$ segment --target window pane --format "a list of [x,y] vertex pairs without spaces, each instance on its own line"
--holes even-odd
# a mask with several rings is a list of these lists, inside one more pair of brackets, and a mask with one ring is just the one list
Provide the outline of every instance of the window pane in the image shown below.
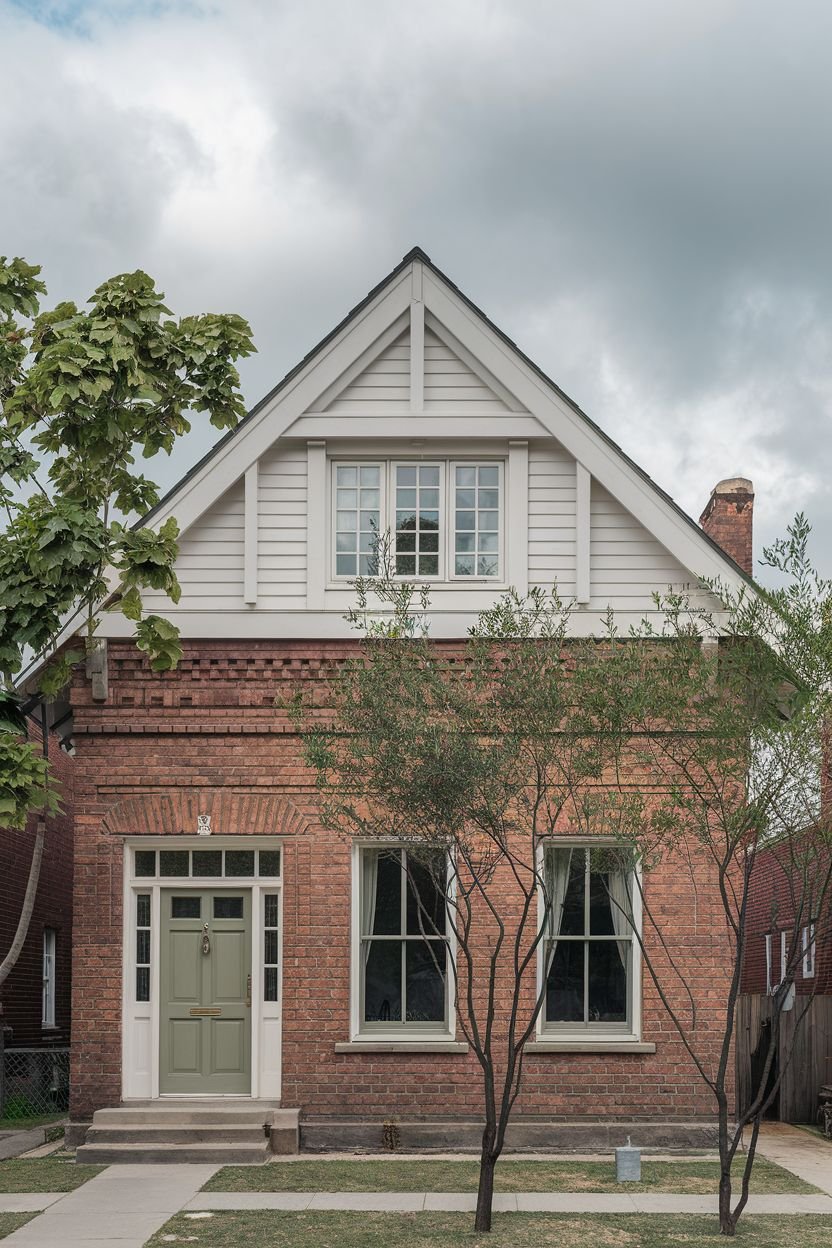
[[[279,877],[281,869],[281,850],[276,850],[270,851],[262,849],[259,853],[259,875],[262,877]],[[276,904],[276,897],[272,898],[267,898],[267,905],[269,900],[274,900]]]
[[150,968],[146,966],[144,967],[138,967],[136,971],[136,1000],[139,1002],[149,1002],[150,998]]
[[584,941],[558,941],[547,980],[546,1003],[546,1017],[548,1022],[584,1022]]
[[336,535],[336,552],[343,553],[355,553],[358,540],[357,530],[349,532],[338,532]]
[[267,930],[265,933],[264,956],[265,963],[272,965],[277,964],[278,960],[278,934],[276,930]]
[[353,531],[357,529],[357,514],[354,510],[344,511],[339,510],[336,515],[336,527],[339,532],[348,531]]
[[499,526],[499,512],[495,510],[481,510],[479,513],[479,524],[481,529],[488,530],[498,530]]
[[[399,854],[380,853],[376,860],[377,866],[375,882],[375,904],[373,914],[372,934],[401,934],[401,904],[402,868]],[[372,880],[365,875],[362,880],[362,886],[372,887]]]
[[458,489],[456,495],[456,507],[460,509],[474,509],[476,506],[476,491],[473,489]]
[[358,494],[356,490],[352,489],[337,489],[337,500],[336,505],[338,509],[347,509],[351,511],[358,507]]
[[137,896],[137,926],[142,927],[150,927],[150,896],[146,894],[141,894]]
[[135,875],[138,877],[154,877],[156,874],[156,852],[152,850],[137,850],[135,853]]
[[627,1022],[627,985],[630,950],[630,942],[600,941],[589,943],[589,1022]]
[[360,482],[361,486],[374,487],[379,487],[380,468],[376,465],[360,467]]
[[615,934],[612,918],[608,878],[608,874],[604,872],[591,871],[590,878],[590,933],[594,935],[611,935]]
[[415,488],[398,488],[396,498],[396,504],[397,508],[411,510],[415,511],[417,503],[417,492]]
[[397,533],[396,543],[399,554],[406,553],[415,552],[416,546],[416,531],[406,532],[401,531]]
[[473,575],[475,570],[475,557],[472,555],[457,555],[455,559],[455,575]]
[[372,554],[361,554],[359,557],[359,571],[362,576],[378,576],[379,564],[377,552]]
[[475,512],[473,511],[457,511],[456,516],[456,530],[475,530]]
[[415,486],[417,478],[416,476],[417,470],[415,466],[398,466],[396,470],[396,480],[397,486]]
[[495,555],[489,555],[487,556],[479,556],[477,560],[477,576],[496,576],[498,572],[498,563]]
[[427,555],[420,556],[419,565],[419,574],[426,576],[437,576],[439,571],[438,566],[438,555]]
[[560,934],[569,935],[585,935],[584,918],[585,873],[586,858],[584,848],[572,850],[558,850],[554,852],[560,855],[571,855],[569,879],[563,906]]
[[438,489],[429,488],[431,489],[420,489],[419,494],[419,502],[420,508],[429,509],[438,509],[439,505],[439,493]]
[[499,482],[499,469],[497,465],[484,465],[479,467],[478,472],[478,482],[480,486],[498,486]]
[[264,919],[266,927],[278,927],[278,898],[276,894],[270,894],[265,897],[265,914]]
[[443,1022],[445,1018],[445,979],[446,969],[445,960],[446,948],[444,942],[436,940],[428,942],[407,941],[406,950],[406,1022]]
[[254,876],[254,851],[236,850],[228,850],[225,854],[225,875],[231,877]]
[[462,487],[472,487],[476,485],[477,474],[475,468],[458,466],[456,469],[456,485]]
[[465,553],[475,551],[476,535],[474,532],[456,532],[455,546],[457,553]]
[[400,1022],[402,1002],[401,993],[401,941],[374,940],[362,943],[362,955],[365,965],[364,1019],[368,1022]]
[[267,1002],[276,1002],[278,999],[278,967],[266,967],[264,973],[264,1000]]
[[173,897],[171,900],[171,919],[192,919],[201,917],[201,898],[198,896],[192,896],[187,896]]
[[411,935],[423,934],[430,936],[444,933],[446,929],[445,900],[443,890],[445,874],[445,862],[443,854],[432,864],[420,862],[410,856],[408,863],[407,901],[407,933]]
[[[356,486],[358,469],[353,466],[338,466],[336,470],[337,475],[336,482],[338,486]],[[368,470],[362,469],[362,473]]]
[[146,929],[137,931],[137,949],[136,960],[138,964],[149,964],[150,960],[150,931]]
[[421,552],[438,553],[439,545],[439,536],[438,532],[421,532],[419,538],[419,547]]
[[348,576],[355,575],[356,571],[356,556],[351,554],[338,554],[336,557],[336,574],[340,576]]
[[213,899],[213,915],[214,919],[242,919],[243,915],[243,897],[237,897],[215,896]]
[[481,532],[479,536],[479,551],[482,553],[496,553],[498,550],[498,533]]
[[222,877],[222,851],[193,851],[192,858],[192,874],[196,877]]
[[420,486],[439,486],[439,467],[435,465],[420,465],[419,470],[419,482]]
[[380,505],[380,495],[378,490],[362,489],[360,492],[360,506],[363,510],[362,514],[375,513],[378,509]]
[[397,555],[396,560],[396,574],[403,576],[415,576],[415,555]]
[[481,509],[490,508],[495,509],[499,506],[498,490],[494,489],[480,489],[478,495],[478,507]]
[[159,855],[160,861],[160,872],[161,876],[180,877],[187,877],[189,873],[189,851],[170,851],[162,850]]
[[396,515],[396,525],[397,531],[415,531],[416,527],[416,518],[415,513],[411,511],[397,510]]
[[431,531],[438,532],[439,522],[439,518],[438,511],[420,511],[419,520],[419,528],[421,532]]

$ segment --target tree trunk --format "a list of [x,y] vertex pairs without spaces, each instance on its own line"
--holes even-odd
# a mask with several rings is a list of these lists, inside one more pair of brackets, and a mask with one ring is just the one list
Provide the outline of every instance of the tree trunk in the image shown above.
[[719,1221],[721,1234],[734,1237],[736,1231],[736,1221],[731,1210],[732,1186],[730,1164],[722,1160],[721,1165],[721,1172],[719,1188]]
[[14,938],[7,954],[0,965],[0,987],[5,982],[15,965],[21,953],[28,931],[34,907],[38,884],[43,853],[45,834],[45,822],[38,819],[28,880],[20,916]]
[[494,1188],[494,1175],[497,1158],[494,1153],[494,1146],[496,1132],[494,1123],[487,1123],[483,1134],[477,1203],[475,1221],[475,1231],[490,1232],[492,1225],[492,1211]]

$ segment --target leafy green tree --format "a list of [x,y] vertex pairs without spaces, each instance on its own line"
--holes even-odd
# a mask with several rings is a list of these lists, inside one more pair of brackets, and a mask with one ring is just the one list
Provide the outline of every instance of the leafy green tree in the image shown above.
[[[175,573],[178,527],[171,518],[157,529],[132,527],[132,520],[159,502],[157,486],[140,470],[142,462],[161,451],[170,453],[177,438],[191,429],[191,412],[203,413],[217,430],[233,428],[244,413],[236,361],[254,351],[249,326],[240,316],[207,314],[174,319],[149,275],[139,271],[116,276],[98,287],[83,310],[67,301],[46,312],[39,309],[45,290],[38,266],[0,256],[0,503],[6,519],[0,548],[0,825],[22,831],[31,813],[54,811],[58,795],[38,746],[26,740],[13,681],[28,657],[55,654],[41,679],[41,691],[48,697],[64,686],[83,653],[63,645],[68,635],[83,628],[86,652],[94,648],[98,609],[119,609],[135,626],[135,642],[157,672],[172,668],[181,654],[175,625],[143,609],[142,590],[160,590],[177,602],[180,592]],[[10,956],[0,966],[0,984],[11,969]],[[33,869],[36,884],[39,854],[36,840]]]

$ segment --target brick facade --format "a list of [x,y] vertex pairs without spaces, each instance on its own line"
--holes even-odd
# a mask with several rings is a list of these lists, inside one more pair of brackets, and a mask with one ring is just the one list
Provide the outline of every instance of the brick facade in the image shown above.
[[[109,703],[94,705],[84,676],[77,675],[74,690],[77,777],[75,970],[74,975],[73,1116],[80,1119],[121,1098],[122,907],[124,835],[194,833],[196,813],[211,812],[215,834],[275,834],[284,837],[283,1104],[311,1116],[449,1119],[479,1116],[481,1076],[473,1054],[335,1053],[335,1044],[349,1039],[350,924],[350,846],[318,825],[314,783],[288,715],[275,707],[275,699],[292,692],[298,681],[322,682],[329,668],[353,648],[348,642],[189,642],[176,673],[155,676],[129,643],[109,643]],[[517,1113],[530,1117],[683,1121],[713,1119],[713,1104],[644,973],[643,1037],[656,1044],[656,1054],[529,1053]],[[722,911],[705,863],[696,866],[693,883],[688,864],[668,862],[645,882],[650,903],[696,996],[702,1033],[712,1032],[715,1055],[730,963]]]
[[744,478],[733,478],[722,481],[715,486],[699,521],[702,529],[750,576],[753,570],[753,515],[754,491],[752,483]]
[[[72,834],[73,760],[60,750],[55,739],[50,740],[50,760],[61,785],[63,813],[48,819],[41,871],[33,915],[20,958],[0,992],[7,1043],[10,1047],[67,1046],[70,1038],[70,1023],[72,924],[72,881],[73,859]],[[0,834],[0,958],[8,951],[16,930],[29,873],[36,822],[33,818],[24,833],[4,829]],[[43,935],[45,927],[56,930],[56,977],[55,1028],[43,1029],[42,1024]],[[31,737],[39,742],[40,736],[34,728]]]

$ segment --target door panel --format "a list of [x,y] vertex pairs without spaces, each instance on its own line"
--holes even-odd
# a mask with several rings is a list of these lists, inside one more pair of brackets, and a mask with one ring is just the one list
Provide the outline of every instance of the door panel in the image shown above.
[[160,1093],[247,1094],[251,1086],[251,892],[245,889],[180,890],[162,890],[162,926],[160,982]]

